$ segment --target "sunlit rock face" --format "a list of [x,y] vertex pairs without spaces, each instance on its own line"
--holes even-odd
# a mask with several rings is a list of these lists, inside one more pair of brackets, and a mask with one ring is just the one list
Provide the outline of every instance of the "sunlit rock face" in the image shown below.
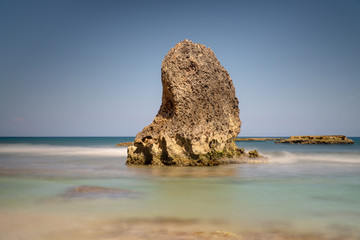
[[163,89],[162,98],[162,104],[153,122],[137,134],[134,145],[128,148],[127,164],[192,166],[215,165],[220,163],[219,159],[230,158],[236,155],[242,155],[243,151],[236,147],[234,139],[239,133],[241,124],[239,113],[238,101],[233,83],[228,73],[217,59],[213,51],[203,45],[184,40],[171,49],[164,58],[161,69],[161,77]]

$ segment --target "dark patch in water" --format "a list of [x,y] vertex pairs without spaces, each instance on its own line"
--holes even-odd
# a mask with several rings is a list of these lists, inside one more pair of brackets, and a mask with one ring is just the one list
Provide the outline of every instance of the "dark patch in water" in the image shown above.
[[353,203],[356,201],[348,199],[338,196],[322,196],[318,195],[320,196],[311,196],[311,199],[315,200],[324,201],[329,201],[334,202],[332,201],[339,202],[344,202]]
[[80,186],[77,186],[69,188],[63,195],[63,197],[68,198],[136,198],[141,197],[142,193],[130,190],[103,187],[95,186],[84,185]]

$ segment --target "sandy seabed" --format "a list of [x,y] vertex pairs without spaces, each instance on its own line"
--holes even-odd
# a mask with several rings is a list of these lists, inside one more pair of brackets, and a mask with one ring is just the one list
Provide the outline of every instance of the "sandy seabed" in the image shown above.
[[286,226],[272,226],[260,232],[246,231],[237,232],[225,222],[217,221],[201,221],[194,219],[187,220],[175,218],[141,218],[119,219],[99,219],[95,216],[91,217],[87,216],[74,216],[68,213],[52,215],[48,213],[12,212],[1,211],[0,216],[0,240],[43,240],[47,239],[58,240],[70,239],[75,240],[111,240],[128,239],[132,240],[165,239],[183,240],[188,239],[193,240],[202,239],[215,240],[226,239],[235,240],[239,239],[258,240],[262,239],[271,240],[293,240],[346,239],[351,240],[359,239],[360,235],[359,232],[354,232],[336,227],[331,231],[324,233],[297,233],[286,230]]

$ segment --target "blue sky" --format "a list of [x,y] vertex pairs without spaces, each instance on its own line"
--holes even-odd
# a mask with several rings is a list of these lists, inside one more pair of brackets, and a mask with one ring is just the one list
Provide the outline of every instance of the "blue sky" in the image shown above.
[[228,71],[234,83],[240,104],[240,118],[243,122],[240,136],[279,136],[317,134],[344,134],[350,136],[360,136],[360,0],[342,0],[206,1],[110,1],[60,0],[34,1],[0,0],[0,136],[133,136],[152,121],[160,106],[162,91],[160,69],[163,58],[176,43],[185,39],[204,44],[212,49],[221,63]]

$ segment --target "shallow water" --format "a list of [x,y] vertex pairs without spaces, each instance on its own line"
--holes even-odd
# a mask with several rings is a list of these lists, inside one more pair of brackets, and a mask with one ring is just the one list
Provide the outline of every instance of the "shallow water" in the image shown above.
[[[166,167],[129,167],[125,165],[126,157],[126,147],[114,147],[117,142],[133,141],[133,138],[0,138],[0,239],[144,239],[151,238],[199,239],[190,234],[201,232],[219,234],[213,231],[219,230],[245,236],[249,239],[271,239],[272,234],[279,239],[360,239],[360,139],[354,137],[355,145],[296,145],[276,144],[272,142],[238,142],[238,146],[248,150],[256,149],[270,158],[270,164],[246,164],[211,167],[186,168]],[[137,194],[92,198],[69,198],[64,195],[70,188],[82,185],[99,186],[133,191]],[[213,239],[223,239],[220,235]]]

